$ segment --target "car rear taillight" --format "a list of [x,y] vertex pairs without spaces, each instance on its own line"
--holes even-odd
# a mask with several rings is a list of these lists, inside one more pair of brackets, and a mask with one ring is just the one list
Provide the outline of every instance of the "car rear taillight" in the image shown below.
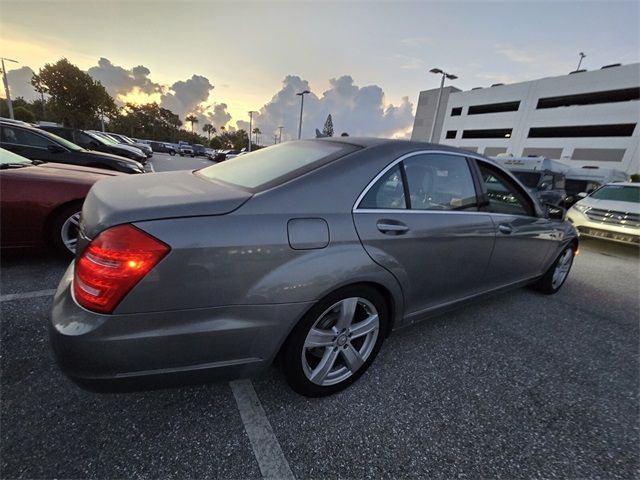
[[170,247],[150,235],[131,225],[119,225],[102,232],[88,245],[76,262],[73,288],[76,301],[86,309],[101,313],[111,313],[128,292],[170,251]]

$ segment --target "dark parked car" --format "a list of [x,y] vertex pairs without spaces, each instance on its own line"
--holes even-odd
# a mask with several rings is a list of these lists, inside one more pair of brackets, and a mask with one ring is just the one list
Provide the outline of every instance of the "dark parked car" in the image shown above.
[[114,140],[109,140],[92,132],[88,131],[58,126],[42,125],[38,128],[57,135],[86,149],[116,155],[136,161],[144,165],[147,159],[146,155],[138,149],[131,147],[117,144]]
[[140,149],[148,158],[152,157],[153,151],[151,147],[146,143],[137,142],[130,138],[125,135],[107,132],[105,134],[110,138],[119,143],[123,145],[126,145]]
[[173,145],[165,143],[152,141],[150,144],[151,147],[154,152],[163,153],[168,153],[172,156],[176,154],[176,149]]
[[49,246],[56,248],[60,252],[71,254],[75,252],[80,213],[85,196],[93,184],[98,180],[120,174],[102,169],[98,169],[53,163],[39,163],[0,148],[0,190],[1,194],[0,213],[1,247],[5,249],[39,248]]
[[93,388],[120,381],[139,386],[141,381],[163,377],[172,379],[221,378],[249,375],[264,369],[279,355],[286,379],[297,392],[312,396],[328,395],[349,386],[369,367],[390,331],[487,295],[531,284],[546,294],[557,293],[568,275],[578,243],[576,230],[562,218],[563,210],[555,209],[552,220],[520,182],[493,161],[467,151],[425,143],[350,137],[289,142],[262,149],[197,171],[183,171],[106,180],[95,185],[85,200],[76,260],[63,277],[53,304],[51,338],[60,365],[75,381]]
[[206,152],[205,147],[201,144],[193,144],[193,155],[196,156],[206,156]]
[[144,173],[144,167],[138,162],[123,157],[101,152],[88,151],[74,143],[40,128],[18,125],[0,121],[0,146],[15,153],[30,159],[92,167],[119,171],[127,173]]

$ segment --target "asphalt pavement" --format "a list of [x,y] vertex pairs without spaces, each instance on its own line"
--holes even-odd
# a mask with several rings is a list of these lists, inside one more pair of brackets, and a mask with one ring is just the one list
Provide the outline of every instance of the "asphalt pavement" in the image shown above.
[[[640,262],[637,249],[596,240],[584,240],[567,283],[556,296],[545,296],[528,289],[515,290],[397,332],[388,338],[372,367],[356,384],[340,394],[320,399],[301,398],[288,388],[277,366],[247,385],[257,393],[248,415],[233,384],[223,383],[123,394],[99,394],[82,391],[62,375],[54,363],[47,336],[52,294],[68,262],[45,254],[2,257],[0,302],[1,478],[130,478],[135,477],[252,479],[263,477],[264,462],[259,453],[277,450],[295,478],[639,478],[639,376]],[[153,162],[157,172],[177,161],[190,169],[207,160],[155,156]],[[41,292],[26,299],[11,295]]]

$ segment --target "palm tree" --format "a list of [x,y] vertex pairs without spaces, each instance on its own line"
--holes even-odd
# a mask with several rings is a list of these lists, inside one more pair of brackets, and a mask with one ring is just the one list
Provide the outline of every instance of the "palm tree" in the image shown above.
[[192,114],[191,114],[186,117],[185,116],[185,121],[188,122],[190,122],[192,127],[192,133],[194,133],[194,124],[199,122],[197,118],[197,117]]
[[252,131],[256,136],[256,140],[255,142],[257,146],[258,144],[258,135],[262,133],[258,127],[255,127]]
[[211,138],[211,134],[215,134],[217,131],[215,127],[211,124],[208,123],[204,125],[203,126],[202,130],[208,134],[208,140],[210,143]]

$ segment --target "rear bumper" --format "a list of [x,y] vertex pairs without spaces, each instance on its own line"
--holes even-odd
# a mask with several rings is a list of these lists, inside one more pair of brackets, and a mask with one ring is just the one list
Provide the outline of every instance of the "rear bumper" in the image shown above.
[[87,311],[74,301],[71,286],[74,266],[70,266],[62,279],[55,296],[50,327],[50,340],[59,366],[69,377],[81,386],[93,390],[136,389],[206,381],[224,380],[257,374],[269,366],[293,326],[309,307],[308,303],[232,306],[187,310],[118,315],[102,315]]

